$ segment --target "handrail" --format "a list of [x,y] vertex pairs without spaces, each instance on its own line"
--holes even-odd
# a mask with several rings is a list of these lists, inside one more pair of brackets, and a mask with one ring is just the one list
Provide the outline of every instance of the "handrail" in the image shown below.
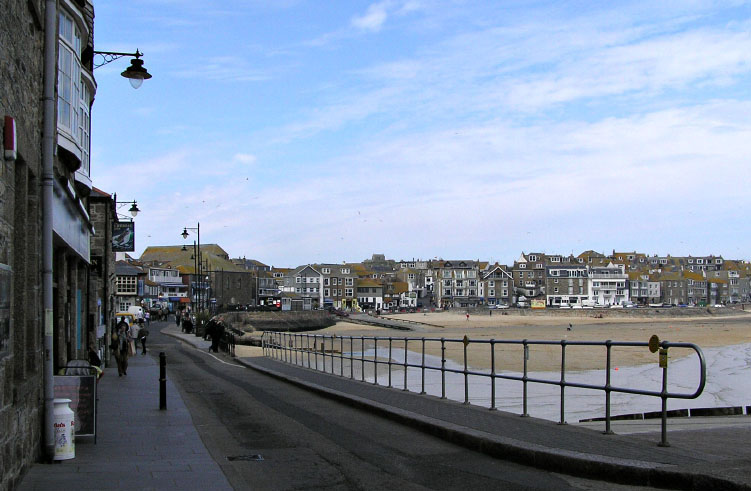
[[[656,347],[647,342],[620,341],[516,340],[470,340],[466,335],[463,339],[414,337],[344,336],[264,331],[262,335],[262,347],[265,356],[296,365],[302,366],[344,377],[344,359],[350,363],[349,378],[355,379],[354,364],[359,364],[361,368],[361,381],[365,381],[365,368],[368,363],[373,367],[373,384],[378,386],[379,366],[387,367],[388,387],[392,387],[392,367],[397,366],[404,370],[404,390],[408,390],[408,368],[421,369],[421,394],[425,394],[425,370],[441,371],[441,398],[446,399],[446,373],[462,374],[464,382],[464,403],[469,404],[469,376],[488,377],[491,382],[491,410],[496,410],[496,378],[521,382],[523,386],[523,417],[528,417],[528,383],[560,386],[560,424],[565,424],[565,391],[566,387],[604,391],[605,395],[605,434],[613,434],[611,429],[610,398],[611,392],[657,397],[662,401],[662,422],[660,446],[669,446],[666,433],[668,399],[695,399],[703,392],[706,382],[706,361],[702,350],[693,343],[661,341],[658,346],[666,353],[671,348],[693,349],[700,362],[699,384],[693,393],[670,392],[667,387],[668,372],[667,363],[662,366],[662,387],[660,391],[617,386],[611,384],[611,350],[615,347]],[[606,379],[604,385],[600,385],[566,380],[566,349],[572,346],[601,346],[606,348]],[[528,376],[529,347],[538,345],[560,346],[561,362],[560,377],[554,380]],[[523,375],[496,372],[496,345],[520,345],[523,349]],[[490,345],[491,365],[489,372],[470,370],[468,363],[468,347]],[[463,344],[463,362],[460,368],[446,367],[446,345]],[[440,343],[440,366],[425,364],[425,343]],[[420,342],[420,363],[408,362],[408,345],[415,342]],[[404,361],[394,361],[392,355],[393,341],[404,343]],[[379,342],[388,342],[388,360],[379,360]],[[373,358],[365,358],[366,342],[372,342]],[[339,359],[340,373],[335,373],[335,359]],[[349,348],[348,356],[344,356],[347,344]],[[319,355],[322,361],[322,368],[319,368]],[[326,371],[330,363],[330,372]],[[338,349],[335,345],[338,338]]]

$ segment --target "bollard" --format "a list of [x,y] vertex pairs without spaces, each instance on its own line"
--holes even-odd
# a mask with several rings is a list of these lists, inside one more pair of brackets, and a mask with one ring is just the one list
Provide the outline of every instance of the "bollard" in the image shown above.
[[166,354],[162,351],[159,356],[160,362],[160,377],[159,381],[160,387],[160,410],[166,410],[167,405],[166,402]]

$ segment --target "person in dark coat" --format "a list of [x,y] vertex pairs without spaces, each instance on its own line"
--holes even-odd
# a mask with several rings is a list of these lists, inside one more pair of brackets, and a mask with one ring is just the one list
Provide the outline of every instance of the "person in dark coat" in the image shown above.
[[225,330],[222,317],[219,317],[215,322],[211,337],[212,345],[211,343],[210,351],[215,351],[213,352],[218,353],[218,349],[220,341],[223,335]]

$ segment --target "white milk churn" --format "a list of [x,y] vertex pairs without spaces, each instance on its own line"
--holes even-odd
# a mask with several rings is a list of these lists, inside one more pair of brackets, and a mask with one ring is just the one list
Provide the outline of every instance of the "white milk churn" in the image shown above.
[[53,400],[54,406],[54,431],[55,435],[54,460],[65,460],[75,458],[75,429],[74,412],[69,408],[70,399],[63,399],[57,398]]

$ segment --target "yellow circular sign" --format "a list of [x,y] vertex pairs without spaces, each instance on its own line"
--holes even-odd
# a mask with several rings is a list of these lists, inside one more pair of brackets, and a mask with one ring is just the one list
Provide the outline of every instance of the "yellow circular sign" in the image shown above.
[[649,340],[649,348],[650,352],[655,353],[658,351],[660,345],[660,341],[657,335],[652,335],[650,339]]

